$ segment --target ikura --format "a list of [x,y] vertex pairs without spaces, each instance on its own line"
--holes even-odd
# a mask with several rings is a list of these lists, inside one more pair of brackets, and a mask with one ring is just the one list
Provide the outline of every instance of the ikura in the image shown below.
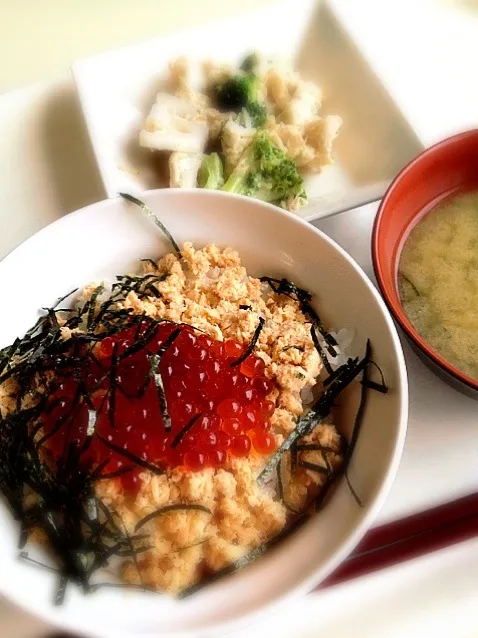
[[[274,383],[264,375],[265,365],[260,357],[251,354],[238,365],[230,365],[245,353],[245,346],[231,340],[223,343],[212,339],[183,324],[160,323],[154,331],[145,322],[103,339],[95,346],[94,357],[85,357],[80,373],[60,380],[47,405],[43,418],[43,431],[53,458],[58,461],[73,445],[78,451],[83,469],[90,469],[104,463],[103,473],[120,476],[126,490],[135,491],[139,488],[141,471],[150,464],[161,468],[182,465],[192,471],[199,471],[207,467],[220,468],[229,457],[244,457],[253,451],[257,454],[269,454],[274,451],[275,443],[268,420],[274,411],[274,403],[267,398],[274,389]],[[162,353],[159,366],[171,428],[166,430],[158,391],[152,373],[152,358],[177,330],[177,336]],[[88,422],[92,412],[96,415],[94,434],[88,439]],[[88,402],[80,396],[82,386],[88,389]],[[139,350],[136,344],[142,338],[144,342]]]

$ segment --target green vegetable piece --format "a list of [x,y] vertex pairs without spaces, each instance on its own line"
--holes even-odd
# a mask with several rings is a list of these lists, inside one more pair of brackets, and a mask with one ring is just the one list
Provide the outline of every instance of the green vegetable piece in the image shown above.
[[258,102],[251,102],[247,107],[247,111],[251,119],[252,125],[254,128],[258,128],[262,127],[265,123],[267,119],[268,114],[267,109],[264,105]]
[[297,198],[304,204],[307,200],[303,179],[298,172],[295,164],[285,152],[275,146],[267,132],[263,131],[258,131],[251,145],[247,148],[238,164],[229,177],[222,189],[226,191],[255,197],[264,201],[281,204],[287,200]]
[[216,99],[217,106],[221,110],[238,112],[243,108],[247,108],[250,103],[257,101],[257,77],[251,74],[247,75],[243,74],[238,74],[215,87]]
[[198,186],[202,188],[211,189],[219,189],[223,186],[224,182],[223,167],[221,159],[217,153],[211,153],[210,155],[206,155],[203,160],[198,173]]

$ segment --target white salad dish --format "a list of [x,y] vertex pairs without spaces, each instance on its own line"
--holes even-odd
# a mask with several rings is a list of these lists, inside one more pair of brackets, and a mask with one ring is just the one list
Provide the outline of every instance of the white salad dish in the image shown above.
[[343,124],[333,149],[335,162],[320,173],[306,178],[306,187],[310,202],[296,213],[309,221],[350,209],[380,198],[396,173],[423,149],[422,144],[387,93],[335,12],[333,3],[311,0],[282,0],[272,6],[225,21],[184,31],[137,45],[79,61],[72,67],[84,116],[106,195],[114,198],[120,191],[137,192],[160,187],[162,183],[149,151],[139,147],[139,133],[159,91],[163,89],[169,63],[181,56],[237,65],[245,54],[256,51],[264,57],[290,61],[301,76],[316,83],[323,91],[325,113],[340,115]]
[[[400,342],[390,315],[375,288],[359,266],[332,240],[294,215],[255,200],[208,191],[164,189],[145,193],[142,197],[179,243],[190,240],[200,246],[212,242],[237,249],[250,273],[255,276],[287,277],[313,294],[312,302],[329,330],[344,328],[354,331],[353,354],[361,354],[369,337],[372,343],[374,361],[381,367],[389,393],[369,392],[361,430],[348,470],[349,477],[364,506],[359,506],[343,478],[339,481],[324,508],[279,545],[243,570],[203,589],[183,602],[166,596],[122,590],[102,590],[86,597],[71,585],[63,607],[51,605],[57,577],[18,560],[18,527],[2,503],[0,509],[0,593],[22,607],[67,630],[94,636],[189,634],[214,636],[252,620],[292,596],[306,593],[334,570],[356,545],[373,522],[395,478],[405,438],[408,410],[407,376]],[[62,218],[27,240],[0,263],[0,285],[8,305],[0,317],[0,346],[5,346],[35,323],[39,308],[51,303],[67,291],[91,281],[112,280],[116,274],[136,269],[139,258],[157,257],[171,250],[168,242],[151,221],[129,202],[117,198],[95,204]],[[340,401],[340,426],[348,436],[353,425],[360,385]]]

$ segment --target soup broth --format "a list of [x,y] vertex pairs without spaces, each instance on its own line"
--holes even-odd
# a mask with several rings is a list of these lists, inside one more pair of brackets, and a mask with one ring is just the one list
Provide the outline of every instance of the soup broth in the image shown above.
[[441,356],[471,377],[478,379],[478,191],[450,196],[434,208],[414,227],[406,241],[399,261],[399,288],[402,304],[406,314],[416,330]]

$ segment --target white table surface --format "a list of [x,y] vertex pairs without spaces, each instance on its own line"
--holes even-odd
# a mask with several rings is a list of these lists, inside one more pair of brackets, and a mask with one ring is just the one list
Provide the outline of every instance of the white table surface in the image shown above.
[[[277,614],[266,623],[235,634],[237,638],[246,636],[307,637],[326,635],[330,638],[357,635],[369,638],[388,636],[478,636],[478,538],[460,545],[307,597]],[[66,75],[46,83],[15,91],[0,98],[0,129],[3,133],[0,148],[0,258],[35,231],[68,212],[103,197],[70,77]],[[478,404],[448,387],[436,378],[404,343],[410,382],[410,421],[403,459],[394,486],[377,522],[385,522],[478,490],[478,424],[475,416]],[[372,275],[369,244],[371,227],[376,209],[374,204],[317,223],[318,227],[335,239]],[[0,637],[5,638],[31,638],[46,635],[50,628],[4,602],[0,602]],[[429,121],[424,136],[436,137],[441,122],[446,133],[451,127],[450,120],[435,115],[433,128]],[[462,127],[463,118],[453,125]]]

